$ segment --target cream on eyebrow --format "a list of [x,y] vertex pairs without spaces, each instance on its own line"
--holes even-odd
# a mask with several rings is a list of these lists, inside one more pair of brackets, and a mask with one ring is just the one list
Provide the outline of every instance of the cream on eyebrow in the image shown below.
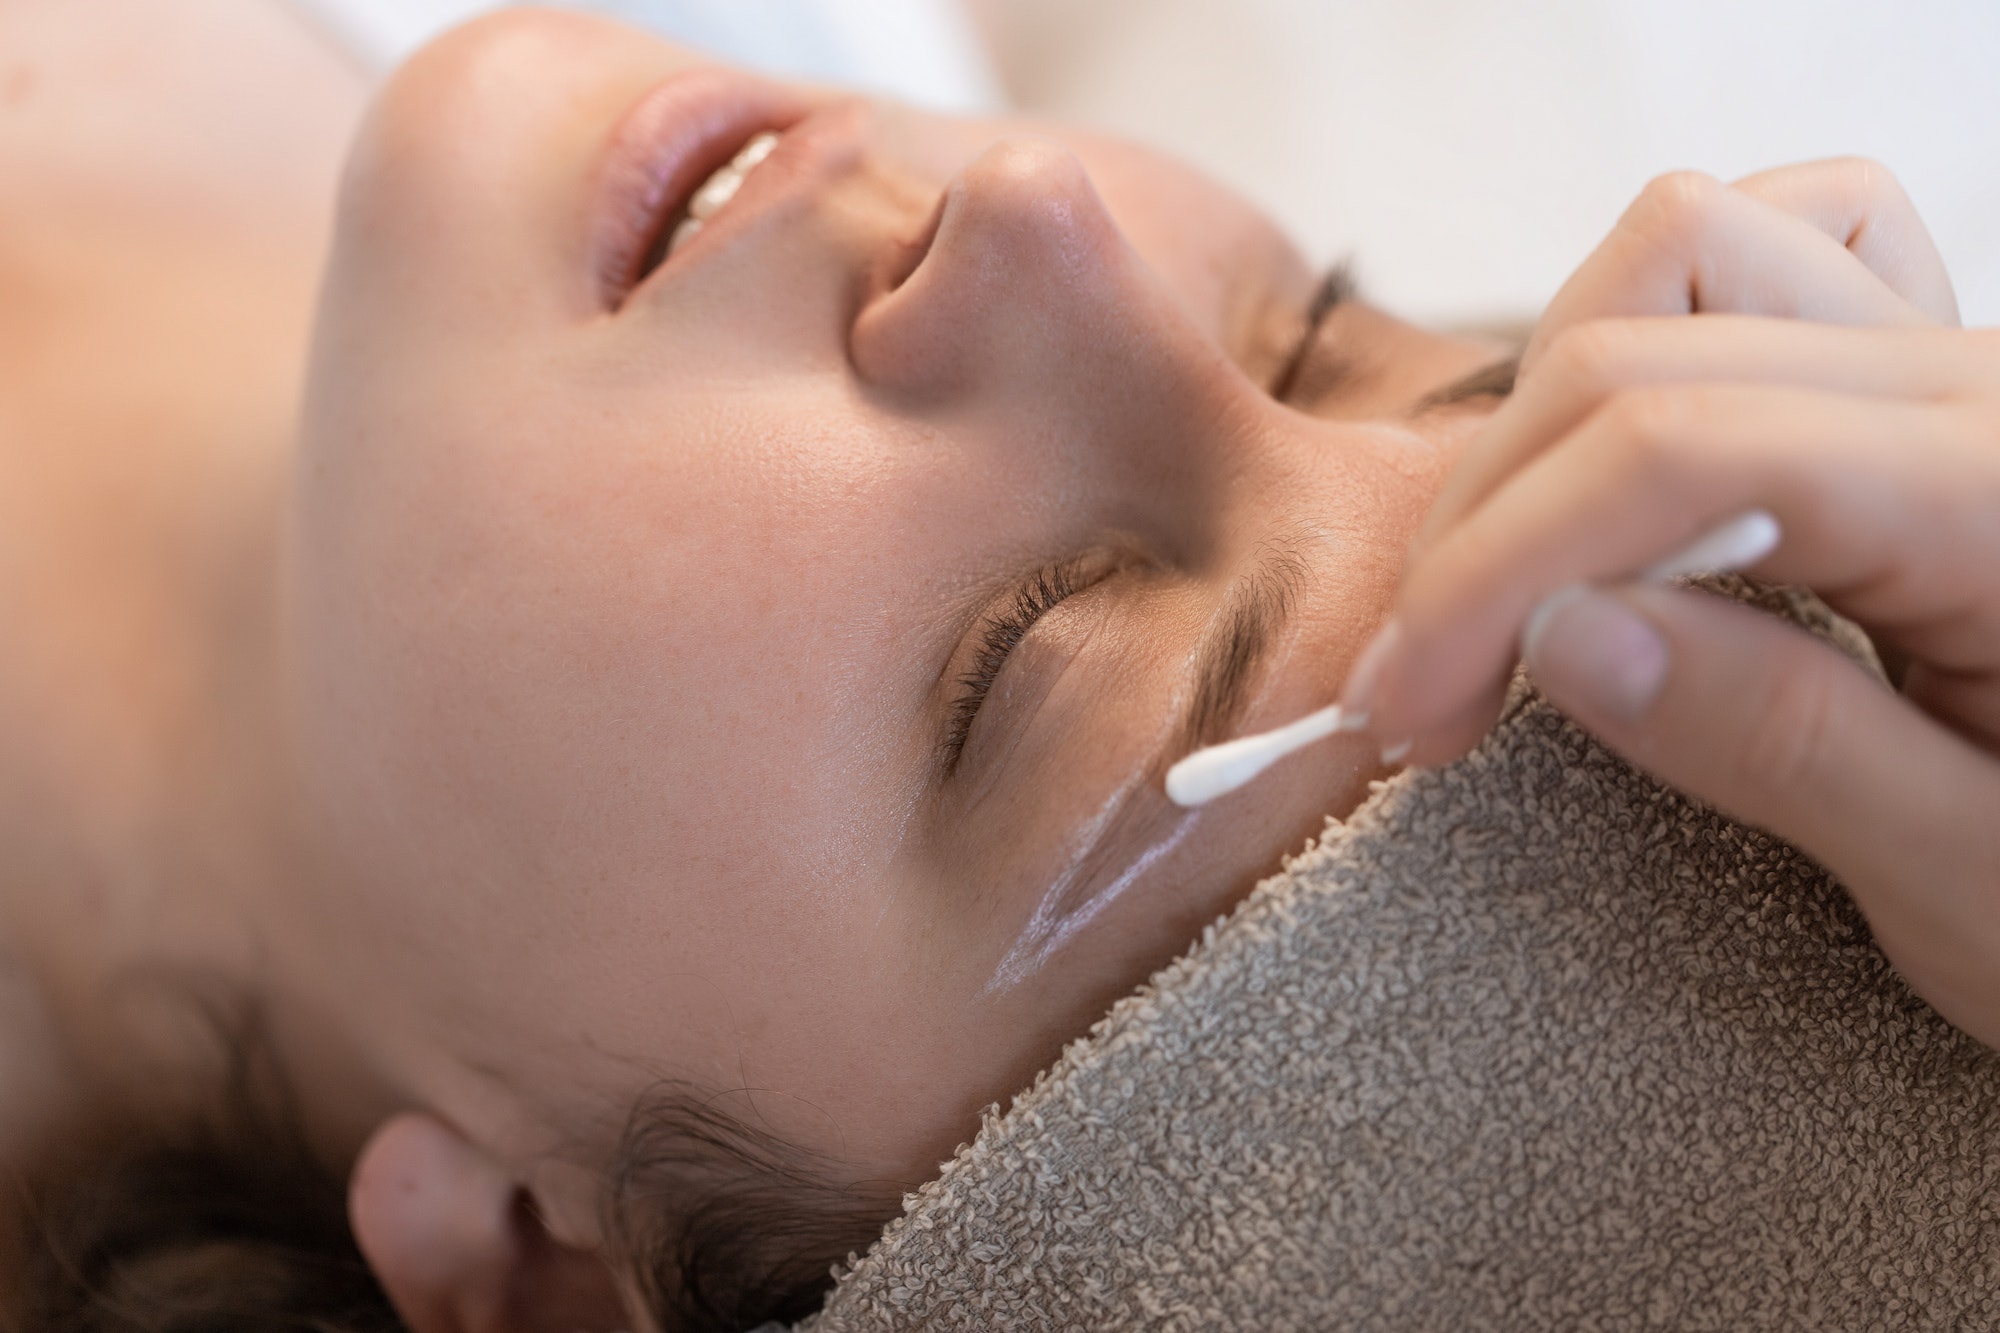
[[1074,851],[1043,893],[1035,909],[983,989],[986,994],[1012,989],[1033,974],[1144,874],[1179,845],[1198,817],[1194,812],[1173,810],[1173,825],[1130,858],[1102,887],[1091,889],[1104,867],[1099,855],[1120,832],[1134,798],[1150,789],[1149,774],[1177,729],[1182,700],[1171,701],[1163,726],[1143,749],[1137,763],[1085,823],[1075,841]]
[[1141,850],[1105,885],[1073,905],[1070,901],[1079,885],[1087,882],[1092,859],[1138,785],[1129,785],[1120,789],[1093,820],[1082,845],[1042,898],[1026,926],[996,968],[983,991],[990,993],[1011,989],[1028,978],[1134,884],[1147,871],[1178,847],[1198,817],[1191,811],[1181,812],[1165,835]]

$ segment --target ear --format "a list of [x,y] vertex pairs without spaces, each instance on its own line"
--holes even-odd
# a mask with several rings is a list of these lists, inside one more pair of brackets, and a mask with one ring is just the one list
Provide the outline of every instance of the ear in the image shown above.
[[526,1192],[502,1164],[432,1116],[403,1113],[380,1125],[358,1158],[349,1187],[349,1217],[360,1249],[412,1333],[573,1333],[624,1328],[631,1324],[613,1275],[596,1253],[564,1246],[549,1235]]

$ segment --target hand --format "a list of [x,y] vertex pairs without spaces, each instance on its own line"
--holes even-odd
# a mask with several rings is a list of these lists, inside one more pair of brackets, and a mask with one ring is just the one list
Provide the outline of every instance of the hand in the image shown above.
[[[1739,818],[1777,832],[1820,860],[1850,888],[1898,970],[1946,1017],[1990,1045],[2000,1045],[2000,331],[1961,331],[1942,265],[1907,201],[1879,166],[1839,161],[1766,174],[1730,187],[1692,176],[1655,183],[1553,301],[1529,347],[1516,393],[1481,433],[1414,546],[1392,619],[1354,669],[1343,704],[1368,714],[1373,735],[1423,764],[1456,758],[1490,728],[1530,615],[1561,589],[1524,652],[1532,675],[1552,701],[1633,762]],[[1908,663],[1899,696],[1828,645],[1745,607],[1687,589],[1630,584],[1639,570],[1751,507],[1777,516],[1783,540],[1752,572],[1766,580],[1807,585]]]

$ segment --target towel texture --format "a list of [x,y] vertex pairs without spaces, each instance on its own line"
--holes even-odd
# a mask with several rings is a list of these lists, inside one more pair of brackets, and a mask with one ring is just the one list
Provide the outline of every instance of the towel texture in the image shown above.
[[[1397,777],[1076,1044],[916,1195],[877,1245],[844,1273],[812,1333],[913,1329],[1462,1330],[1988,1329],[2000,1327],[2000,1059],[1945,1024],[1899,982],[1839,886],[1795,850],[1671,792],[1622,764],[1518,682],[1501,726],[1460,765]],[[1763,589],[1754,598],[1837,639],[1843,631],[1811,598]]]

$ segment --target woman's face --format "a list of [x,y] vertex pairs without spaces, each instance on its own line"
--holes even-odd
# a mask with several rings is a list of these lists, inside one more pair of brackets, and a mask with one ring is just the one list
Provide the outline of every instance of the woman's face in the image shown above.
[[[1190,747],[1327,703],[1389,596],[1402,550],[1476,412],[1408,412],[1417,398],[1492,358],[1492,347],[1430,337],[1361,308],[1336,313],[1296,376],[1317,416],[1272,398],[1315,285],[1290,247],[1249,207],[1185,168],[1125,144],[1009,123],[960,121],[748,77],[589,18],[517,12],[461,31],[407,65],[379,102],[352,161],[317,338],[292,539],[294,705],[303,769],[331,868],[294,926],[286,967],[340,1010],[387,1079],[504,1153],[527,1155],[611,1134],[631,1097],[661,1075],[748,1094],[760,1122],[875,1171],[918,1177],[1097,1016],[1360,795],[1377,768],[1360,743],[1327,743],[1242,793],[1191,813],[1166,802],[1163,771]],[[691,241],[653,269],[646,255],[694,186],[764,129],[778,146]]]

